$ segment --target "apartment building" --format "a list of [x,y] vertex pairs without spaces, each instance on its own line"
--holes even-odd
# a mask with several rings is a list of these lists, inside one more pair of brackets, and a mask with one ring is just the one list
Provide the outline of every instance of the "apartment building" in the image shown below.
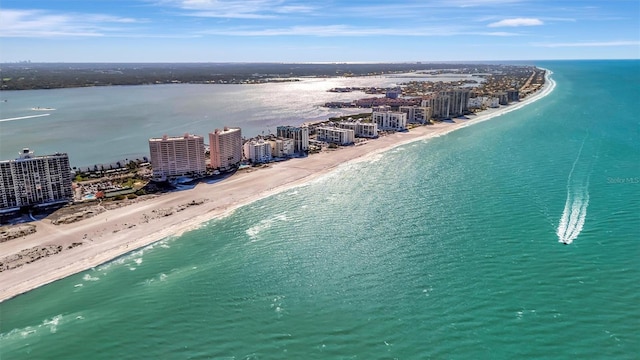
[[29,206],[67,202],[73,198],[72,181],[68,155],[64,153],[58,153],[50,155],[36,156],[30,149],[24,148],[17,159],[0,161],[0,211]]
[[387,111],[374,111],[372,114],[372,122],[376,124],[379,130],[386,131],[390,130],[399,131],[406,130],[407,126],[407,114],[401,112]]
[[157,181],[164,181],[168,179],[183,176],[204,176],[206,173],[206,164],[203,137],[196,135],[185,134],[181,136],[170,137],[165,135],[161,138],[149,138],[150,160],[153,171],[153,179]]
[[264,163],[268,162],[272,160],[271,144],[263,139],[256,139],[247,141],[243,146],[244,148],[244,155],[246,159],[252,163]]
[[309,150],[309,128],[305,126],[300,127],[288,126],[277,126],[277,136],[279,137],[293,139],[294,141],[294,153],[301,153],[305,152]]
[[210,155],[210,162],[211,168],[215,169],[228,170],[239,165],[242,160],[242,156],[243,148],[241,130],[240,128],[232,128],[224,127],[223,130],[217,129],[213,132],[209,133]]

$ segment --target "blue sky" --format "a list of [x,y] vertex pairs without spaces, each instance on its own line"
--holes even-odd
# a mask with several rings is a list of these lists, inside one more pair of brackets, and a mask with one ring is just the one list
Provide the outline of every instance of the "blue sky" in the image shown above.
[[326,0],[317,2],[286,0],[1,0],[0,5],[0,62],[30,60],[36,62],[376,62],[571,59],[599,59],[640,58],[640,0],[447,0],[395,1]]

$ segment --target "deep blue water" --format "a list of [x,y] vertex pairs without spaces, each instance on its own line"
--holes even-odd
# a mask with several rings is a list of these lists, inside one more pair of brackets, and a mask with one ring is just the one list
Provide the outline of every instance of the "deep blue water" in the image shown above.
[[437,138],[404,145],[364,162],[345,165],[319,180],[245,206],[226,218],[213,220],[194,231],[161,242],[84,273],[75,275],[0,304],[0,354],[3,359],[53,358],[280,359],[392,359],[545,358],[634,359],[640,351],[640,290],[636,282],[640,277],[640,118],[635,107],[640,97],[640,61],[569,61],[537,64],[551,70],[557,85],[552,94],[524,108]]

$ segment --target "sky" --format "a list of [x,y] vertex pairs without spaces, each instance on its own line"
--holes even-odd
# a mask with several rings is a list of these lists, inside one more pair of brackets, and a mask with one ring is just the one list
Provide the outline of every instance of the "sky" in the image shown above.
[[30,61],[35,62],[410,62],[581,59],[640,59],[640,0],[385,0],[333,0],[313,1],[287,0],[0,0],[0,62]]

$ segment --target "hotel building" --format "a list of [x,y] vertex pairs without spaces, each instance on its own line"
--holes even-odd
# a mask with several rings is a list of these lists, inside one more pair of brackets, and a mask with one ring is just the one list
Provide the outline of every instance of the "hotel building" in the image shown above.
[[407,114],[401,112],[385,111],[374,111],[372,114],[372,122],[376,124],[379,130],[385,131],[390,130],[401,131],[406,129],[407,125]]
[[355,139],[354,131],[349,129],[345,129],[330,127],[319,127],[316,129],[317,135],[317,140],[340,145],[348,145],[354,143]]
[[7,210],[27,206],[68,202],[73,198],[72,181],[68,155],[63,153],[41,156],[34,156],[32,151],[25,147],[17,159],[0,161],[0,210]]
[[172,137],[165,135],[161,138],[149,138],[150,160],[153,171],[153,179],[157,181],[163,181],[173,177],[188,176],[204,176],[206,173],[206,166],[204,146],[204,140],[202,136],[186,134],[184,136]]
[[299,153],[305,152],[309,150],[309,128],[305,126],[300,127],[286,126],[277,126],[277,136],[280,137],[292,139],[294,140],[294,152]]
[[251,140],[247,141],[244,145],[244,152],[245,158],[249,161],[253,163],[265,163],[271,161],[272,158],[271,153],[271,144],[263,139],[256,140]]
[[232,128],[224,127],[223,130],[217,129],[213,132],[209,133],[210,151],[210,160],[211,168],[215,169],[228,170],[239,165],[242,160],[242,137],[240,128]]

